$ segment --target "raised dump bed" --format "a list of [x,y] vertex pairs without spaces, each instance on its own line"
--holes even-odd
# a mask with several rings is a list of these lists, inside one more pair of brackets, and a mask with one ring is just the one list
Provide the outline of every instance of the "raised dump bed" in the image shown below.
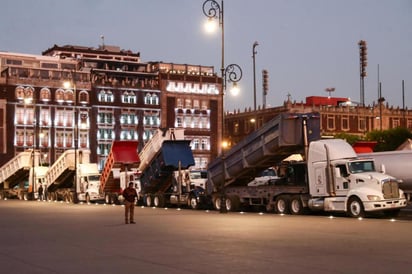
[[279,163],[281,160],[294,153],[304,153],[305,146],[304,142],[305,138],[304,129],[307,127],[308,141],[316,140],[320,138],[320,122],[318,113],[282,113],[277,116],[252,133],[221,156],[217,158],[208,165],[208,184],[209,188],[218,188],[229,185],[235,182],[238,185],[245,185],[259,172],[270,166]]

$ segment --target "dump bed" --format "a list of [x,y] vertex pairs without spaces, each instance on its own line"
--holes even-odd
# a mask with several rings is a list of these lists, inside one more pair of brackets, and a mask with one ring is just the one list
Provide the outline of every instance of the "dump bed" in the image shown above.
[[[308,141],[316,140],[320,138],[320,122],[318,113],[282,113],[277,116],[252,133],[228,151],[210,163],[208,167],[208,187],[217,189],[225,185],[229,185],[234,183],[237,185],[246,185],[259,172],[270,166],[277,164],[283,159],[294,153],[304,153],[305,146],[304,142],[306,133]],[[306,123],[307,132],[304,132],[305,125]]]
[[184,140],[184,129],[166,128],[168,129],[158,129],[153,136],[145,145],[139,154],[140,159],[140,163],[139,170],[144,171],[147,167],[157,155],[161,149],[164,140]]
[[130,169],[134,168],[138,168],[140,163],[140,159],[138,153],[138,141],[113,141],[110,152],[106,160],[100,179],[100,193],[109,192],[113,192],[120,191],[120,180],[115,180],[113,174],[112,169],[124,169],[126,166]]
[[[75,164],[84,164],[89,163],[90,159],[90,150],[84,150],[80,149],[74,150],[72,149],[64,151],[48,170],[45,176],[46,184],[50,191],[53,191],[58,188],[62,188],[71,187],[73,180],[75,172]],[[75,151],[77,155],[76,158]]]
[[5,188],[12,188],[20,182],[29,176],[29,171],[33,164],[34,159],[34,166],[39,166],[40,153],[36,150],[33,154],[33,150],[28,150],[18,154],[0,168],[0,184]]
[[190,140],[164,140],[159,151],[149,164],[147,166],[145,170],[142,170],[141,181],[143,193],[161,191],[165,191],[171,184],[173,172],[179,169],[179,164],[181,169],[187,169],[195,164],[192,151],[190,145]]

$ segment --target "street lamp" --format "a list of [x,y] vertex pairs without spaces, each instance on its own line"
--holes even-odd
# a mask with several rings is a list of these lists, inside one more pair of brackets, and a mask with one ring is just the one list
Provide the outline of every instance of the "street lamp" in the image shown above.
[[203,4],[203,12],[209,20],[209,27],[212,23],[213,19],[218,19],[219,21],[219,25],[221,28],[221,76],[223,79],[224,75],[224,71],[225,69],[224,62],[224,15],[223,4],[223,0],[222,0],[220,6],[219,3],[214,0],[206,0]]
[[33,127],[32,139],[32,156],[31,179],[32,183],[31,184],[31,189],[32,189],[31,193],[28,193],[28,198],[31,199],[35,199],[36,185],[35,169],[36,163],[35,158],[36,154],[35,151],[37,147],[38,149],[37,135],[37,125],[38,119],[36,103],[35,92],[33,87],[30,86],[25,88],[25,95],[24,104],[27,105],[32,105],[33,109],[33,116],[32,114],[33,119],[32,123]]
[[226,175],[224,163],[224,156],[225,144],[228,144],[224,140],[225,123],[224,116],[224,97],[227,85],[227,82],[232,82],[234,91],[238,90],[236,83],[242,78],[242,71],[239,65],[235,64],[231,64],[225,67],[225,62],[224,55],[225,51],[224,46],[224,5],[223,0],[220,1],[220,5],[216,0],[206,0],[203,4],[202,9],[204,14],[209,20],[209,25],[214,19],[218,19],[219,25],[221,29],[221,68],[222,88],[221,97],[222,95],[221,104],[221,140],[220,145],[222,164],[222,171],[224,175],[224,180],[220,188],[221,192],[221,197],[220,212],[223,213],[227,212],[225,204],[224,190],[226,179]]
[[[224,118],[224,96],[227,86],[227,82],[231,82],[233,85],[231,89],[231,93],[236,96],[239,92],[239,89],[237,85],[237,81],[238,82],[241,80],[242,76],[242,70],[240,66],[236,64],[230,64],[223,70],[224,72],[222,78],[223,78],[222,97],[222,142],[224,142],[225,121]],[[222,155],[224,151],[222,147]]]
[[256,78],[255,61],[255,56],[257,53],[256,49],[255,48],[259,45],[257,41],[255,41],[252,48],[253,67],[253,80],[254,102],[254,111],[256,111]]
[[[233,87],[232,92],[234,93],[238,91],[237,84],[236,84],[242,77],[242,71],[239,65],[235,64],[232,64],[226,67],[225,66],[225,62],[224,55],[225,51],[224,44],[224,5],[223,0],[219,3],[214,0],[206,0],[203,4],[202,9],[204,14],[208,19],[209,25],[214,19],[218,19],[219,25],[221,29],[221,77],[223,82],[222,87],[222,97],[221,104],[222,118],[221,141],[222,144],[224,137],[224,95],[226,91],[227,82],[233,82]],[[223,152],[222,145],[221,147],[221,153]]]
[[74,190],[73,195],[73,203],[77,203],[78,202],[77,195],[77,165],[78,137],[78,133],[77,102],[76,81],[75,76],[76,78],[75,71],[71,71],[70,77],[71,75],[71,77],[70,81],[68,81],[64,82],[64,86],[66,89],[73,88],[73,105],[74,127],[74,171],[73,186]]

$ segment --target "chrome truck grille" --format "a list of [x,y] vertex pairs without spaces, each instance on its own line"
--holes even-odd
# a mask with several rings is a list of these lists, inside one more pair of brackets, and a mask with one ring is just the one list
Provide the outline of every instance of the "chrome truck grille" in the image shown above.
[[399,198],[399,189],[398,182],[396,181],[395,181],[392,180],[384,182],[382,188],[384,199]]

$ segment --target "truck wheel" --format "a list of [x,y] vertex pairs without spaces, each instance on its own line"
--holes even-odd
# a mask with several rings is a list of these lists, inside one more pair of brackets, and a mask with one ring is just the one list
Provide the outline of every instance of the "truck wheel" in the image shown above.
[[293,196],[290,202],[290,210],[291,214],[295,215],[299,215],[303,213],[304,212],[303,207],[301,200],[299,196]]
[[147,195],[145,199],[146,205],[147,207],[151,207],[153,202],[152,201],[152,196],[151,195]]
[[281,214],[286,214],[288,213],[289,205],[288,200],[286,196],[280,196],[276,198],[275,205],[275,209],[276,213]]
[[165,203],[164,204],[164,199],[163,195],[155,195],[154,200],[153,198],[153,203],[155,207],[164,207]]
[[3,192],[0,192],[0,200],[4,200],[5,196]]
[[110,196],[109,194],[105,194],[105,202],[106,204],[110,204],[111,201]]
[[365,217],[365,213],[363,205],[359,198],[355,197],[351,197],[348,202],[347,207],[347,212],[350,217],[358,218],[361,217]]
[[188,206],[192,209],[197,210],[195,209],[199,209],[199,205],[197,201],[197,198],[195,196],[191,196],[189,199],[188,204]]
[[87,192],[86,197],[86,203],[90,203],[91,202],[90,197],[90,196]]
[[238,196],[231,196],[226,198],[226,207],[227,211],[238,211],[238,210],[240,206],[240,200]]
[[110,196],[110,203],[113,204],[119,204],[119,200],[117,195],[115,194],[114,194]]
[[213,201],[213,205],[215,209],[216,210],[218,210],[219,211],[221,207],[221,198],[219,197],[215,197]]

